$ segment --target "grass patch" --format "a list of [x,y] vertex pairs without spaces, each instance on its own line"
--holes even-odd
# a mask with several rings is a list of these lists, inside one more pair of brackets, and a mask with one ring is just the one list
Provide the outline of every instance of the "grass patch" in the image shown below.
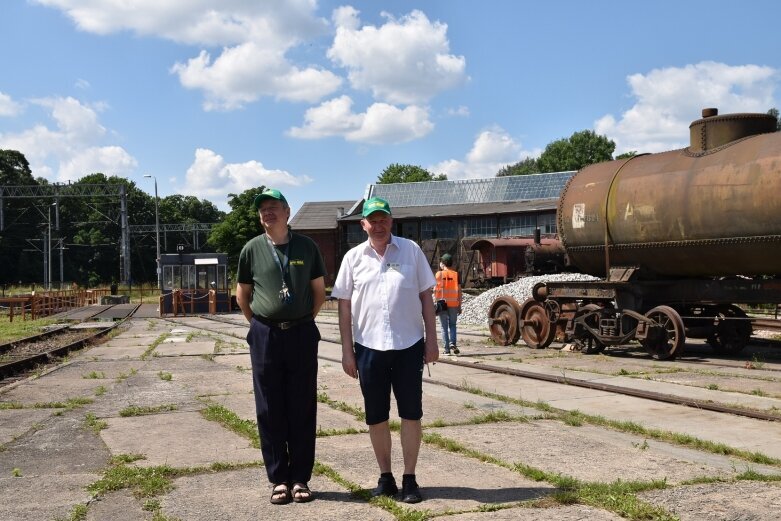
[[78,504],[73,506],[67,518],[62,518],[60,517],[54,519],[57,521],[82,521],[87,518],[88,510],[88,506],[84,504]]
[[147,459],[145,455],[134,453],[129,454],[120,454],[113,456],[110,461],[111,465],[116,465],[132,463],[136,461]]
[[171,381],[172,379],[172,373],[160,371],[158,374],[159,378],[164,381]]
[[32,405],[32,408],[45,409],[53,408],[60,409],[72,410],[82,406],[93,403],[94,399],[83,397],[72,397],[63,402],[39,402]]
[[171,333],[165,332],[158,336],[149,346],[144,352],[141,356],[141,360],[146,360],[150,356],[151,356],[155,349],[169,337]]
[[260,448],[260,440],[257,426],[255,422],[239,418],[234,412],[221,405],[212,403],[208,405],[206,409],[200,411],[204,418],[211,421],[216,421],[230,430],[250,440],[254,448]]
[[162,412],[174,411],[178,409],[178,406],[174,404],[165,404],[157,406],[141,406],[131,405],[119,411],[121,417],[141,416],[155,414]]
[[96,371],[92,371],[86,375],[82,375],[84,379],[105,379],[105,374],[102,372]]
[[100,420],[92,413],[86,413],[84,422],[86,427],[90,429],[96,434],[97,434],[102,430],[108,427],[107,421]]
[[143,468],[131,467],[121,464],[110,466],[104,473],[102,478],[94,483],[90,484],[87,488],[90,493],[102,495],[114,491],[125,489],[130,489],[135,497],[140,498],[152,497],[164,494],[173,489],[172,479],[180,473],[168,465]]
[[95,396],[101,396],[107,392],[107,388],[105,386],[101,385],[97,387],[94,392]]
[[358,421],[365,421],[365,413],[362,409],[350,405],[343,402],[330,399],[326,393],[322,392],[317,392],[317,401],[325,404],[334,409],[353,415]]
[[15,322],[0,321],[0,344],[6,343],[36,335],[41,333],[44,328],[53,324],[57,323],[57,320],[50,318],[45,318],[33,320],[21,320],[19,316]]
[[316,432],[316,437],[325,437],[345,435],[356,434],[360,434],[368,432],[368,429],[345,428],[343,429],[321,429],[319,426]]
[[117,382],[121,382],[136,374],[137,374],[137,369],[131,367],[130,374],[125,374],[124,372],[120,372],[116,379]]

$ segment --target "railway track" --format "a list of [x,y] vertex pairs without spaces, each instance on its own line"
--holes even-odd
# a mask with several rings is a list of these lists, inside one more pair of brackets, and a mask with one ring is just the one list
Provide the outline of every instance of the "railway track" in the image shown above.
[[[568,376],[547,374],[543,371],[526,370],[491,364],[492,356],[477,354],[456,359],[443,357],[436,363],[464,368],[485,373],[498,374],[559,384],[568,388],[584,388],[608,393],[633,397],[654,402],[673,404],[700,410],[709,411],[743,417],[775,422],[781,421],[781,413],[776,412],[781,406],[781,399],[778,406],[767,410],[760,410],[743,405],[737,405],[729,402],[733,397],[725,393],[722,401],[711,399],[700,399],[672,392],[660,392],[643,389],[641,385],[631,385],[632,381],[625,385],[612,384],[581,378],[573,378]],[[170,318],[164,319],[178,325],[231,336],[243,340],[246,336],[199,326],[187,320]],[[336,336],[331,336],[324,329],[339,325],[336,321],[326,320],[317,320],[321,327],[322,341],[340,345],[340,339]],[[244,326],[243,318],[237,321],[227,317],[204,315],[198,318],[239,326]],[[439,381],[435,378],[426,378],[427,383],[449,386],[454,385]],[[341,365],[341,359],[320,355],[320,358]],[[764,369],[768,371],[781,371],[781,366]],[[675,388],[659,381],[659,387]],[[732,369],[740,369],[739,365],[723,366]],[[723,377],[741,378],[740,375],[725,375]],[[702,366],[702,362],[695,362],[698,368]],[[479,363],[474,362],[479,356]],[[480,335],[472,334],[474,338]],[[488,339],[483,335],[482,340]]]
[[761,330],[770,331],[774,332],[781,333],[781,320],[771,319],[753,319],[752,324],[755,330]]
[[9,383],[10,379],[24,374],[35,367],[52,361],[99,339],[117,326],[119,322],[102,328],[73,330],[66,327],[6,344],[0,345],[0,383],[5,384]]
[[[31,370],[42,364],[46,364],[98,340],[123,322],[138,309],[139,305],[116,305],[112,306],[95,306],[95,309],[81,308],[77,314],[73,311],[63,314],[61,317],[75,322],[93,319],[114,319],[112,323],[106,322],[105,326],[95,323],[94,327],[76,328],[66,325],[62,325],[41,333],[0,345],[0,383],[6,385],[14,379],[22,378]],[[75,320],[72,316],[79,316]]]

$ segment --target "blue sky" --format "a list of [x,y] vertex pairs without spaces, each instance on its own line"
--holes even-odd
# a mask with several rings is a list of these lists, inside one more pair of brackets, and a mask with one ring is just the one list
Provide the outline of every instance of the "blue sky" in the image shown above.
[[151,194],[154,186],[144,174],[156,175],[161,196],[178,193],[205,198],[227,211],[227,195],[265,184],[282,190],[296,211],[305,201],[358,199],[389,163],[411,163],[455,179],[491,177],[503,166],[540,153],[549,142],[588,128],[610,137],[621,151],[657,152],[687,145],[689,125],[704,107],[717,106],[721,113],[781,109],[781,45],[778,38],[781,3],[773,1],[608,1],[436,0],[430,1],[200,0],[3,0],[0,9],[0,148],[20,150],[29,159],[34,175],[63,183],[97,171],[130,179]]

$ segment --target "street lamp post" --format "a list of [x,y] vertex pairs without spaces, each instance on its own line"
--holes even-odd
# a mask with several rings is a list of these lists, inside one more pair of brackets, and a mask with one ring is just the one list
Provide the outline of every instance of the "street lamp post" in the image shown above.
[[155,218],[156,240],[156,258],[157,280],[158,289],[162,291],[162,283],[160,247],[159,224],[159,201],[156,176],[148,174],[143,177],[154,179],[155,197]]

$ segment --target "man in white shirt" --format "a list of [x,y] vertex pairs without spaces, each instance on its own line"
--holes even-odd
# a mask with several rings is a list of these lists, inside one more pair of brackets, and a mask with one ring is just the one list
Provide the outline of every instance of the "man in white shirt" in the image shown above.
[[343,259],[331,295],[339,299],[339,324],[342,341],[342,363],[345,373],[360,380],[370,437],[381,475],[373,495],[395,496],[398,490],[391,468],[391,439],[389,422],[391,388],[396,399],[401,423],[401,440],[404,468],[402,483],[402,502],[416,503],[422,500],[415,472],[422,436],[422,387],[423,365],[438,360],[438,351],[434,310],[430,295],[436,280],[421,248],[412,241],[392,235],[392,218],[389,204],[381,198],[372,198],[364,202],[361,224],[369,240],[349,250]]

